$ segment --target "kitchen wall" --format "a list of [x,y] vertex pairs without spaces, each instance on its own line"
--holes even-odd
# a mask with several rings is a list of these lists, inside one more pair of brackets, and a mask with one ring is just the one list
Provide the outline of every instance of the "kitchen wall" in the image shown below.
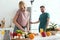
[[[60,6],[60,0],[42,0],[44,1],[40,0],[35,0],[32,6],[31,15],[31,21],[37,21],[39,17],[39,16],[41,13],[39,8],[42,4],[43,5],[46,7],[46,11],[50,14],[50,21],[53,22],[54,22],[60,25],[60,19],[59,21],[60,17],[60,14],[59,16],[60,12],[60,8],[59,10]],[[9,27],[11,24],[14,28],[14,25],[12,21],[13,18],[16,13],[16,12],[18,9],[18,4],[20,0],[0,0],[0,22],[4,17],[6,21],[5,25],[6,23],[5,27]],[[34,32],[38,32],[38,30],[39,23],[37,24],[33,24],[31,25],[31,29],[34,29],[33,33]],[[26,4],[27,7],[31,7],[30,0],[23,0]],[[36,28],[37,30],[35,30]]]
[[[18,9],[18,5],[19,1],[22,1],[20,0],[0,0],[0,23],[2,19],[5,18],[5,27],[9,27],[10,25],[14,26],[14,24],[12,22],[14,15],[15,17],[16,12]],[[31,1],[29,0],[22,0],[25,2],[27,7],[31,7],[30,6],[29,4],[31,4],[29,2]],[[27,2],[28,3],[26,3],[26,2]]]
[[[44,5],[46,9],[45,8],[46,12],[48,12],[50,15],[50,22],[52,22],[58,24],[58,27],[60,27],[60,8],[59,10],[60,6],[60,0],[34,0],[32,7],[31,20],[31,21],[35,21],[34,22],[38,20],[41,13],[40,8],[41,5]],[[38,32],[39,23],[35,24],[33,24],[31,25],[31,29],[34,29],[33,33],[34,32]]]

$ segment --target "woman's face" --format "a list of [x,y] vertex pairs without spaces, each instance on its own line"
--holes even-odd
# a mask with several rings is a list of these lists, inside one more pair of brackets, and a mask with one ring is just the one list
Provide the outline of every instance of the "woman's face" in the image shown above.
[[25,4],[20,4],[19,7],[21,10],[25,10]]

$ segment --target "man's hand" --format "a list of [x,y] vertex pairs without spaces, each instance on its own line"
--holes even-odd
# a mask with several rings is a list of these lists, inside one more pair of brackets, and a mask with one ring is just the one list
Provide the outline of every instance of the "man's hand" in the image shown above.
[[35,22],[30,22],[30,24],[35,24],[41,22],[39,20]]

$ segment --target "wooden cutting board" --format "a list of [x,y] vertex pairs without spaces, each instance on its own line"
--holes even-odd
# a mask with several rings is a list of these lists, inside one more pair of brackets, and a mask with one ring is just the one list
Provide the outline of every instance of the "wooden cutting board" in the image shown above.
[[23,38],[23,39],[18,38],[16,39],[11,39],[14,40],[32,40],[28,38]]

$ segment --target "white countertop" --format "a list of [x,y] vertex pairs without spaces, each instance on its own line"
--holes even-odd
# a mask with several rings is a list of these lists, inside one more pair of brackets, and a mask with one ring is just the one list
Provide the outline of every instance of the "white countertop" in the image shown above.
[[33,39],[36,40],[60,40],[60,34],[57,34],[52,36],[46,37],[37,36]]
[[[55,35],[47,37],[36,36],[34,39],[35,40],[60,40],[60,31]],[[11,30],[12,32],[13,28],[0,28],[0,30]]]
[[0,30],[13,30],[12,26],[11,28],[0,28]]

